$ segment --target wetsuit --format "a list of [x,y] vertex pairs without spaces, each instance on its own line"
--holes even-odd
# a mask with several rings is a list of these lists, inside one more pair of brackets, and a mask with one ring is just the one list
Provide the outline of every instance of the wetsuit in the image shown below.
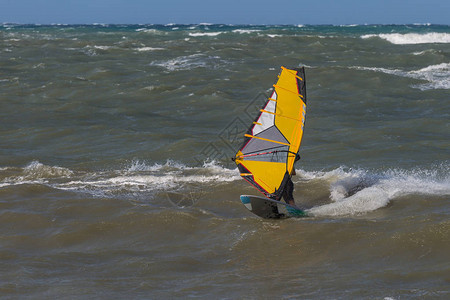
[[[293,194],[294,186],[290,176],[289,177],[286,183],[282,196],[284,199],[286,203],[288,203],[292,200],[294,200]],[[296,163],[299,159],[300,161],[300,156],[297,152],[295,159],[295,161]],[[295,173],[295,169],[293,169],[293,171],[291,175],[296,175]]]
[[287,182],[286,183],[282,196],[284,199],[286,203],[288,203],[292,200],[294,200],[293,194],[294,186],[292,181],[290,177],[289,177]]

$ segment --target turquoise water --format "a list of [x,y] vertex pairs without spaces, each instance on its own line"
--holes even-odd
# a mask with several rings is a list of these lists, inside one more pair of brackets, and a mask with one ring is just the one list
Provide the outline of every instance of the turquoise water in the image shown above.
[[[291,26],[174,25],[61,25],[45,26],[4,24],[0,26],[0,278],[0,294],[6,298],[86,298],[90,297],[173,298],[197,297],[206,298],[445,298],[449,296],[449,202],[450,188],[449,165],[450,27],[437,25]],[[294,180],[296,202],[313,216],[302,220],[264,221],[250,214],[240,201],[238,195],[259,193],[242,179],[230,158],[240,145],[244,133],[266,99],[281,67],[305,66],[308,102],[305,131]]]

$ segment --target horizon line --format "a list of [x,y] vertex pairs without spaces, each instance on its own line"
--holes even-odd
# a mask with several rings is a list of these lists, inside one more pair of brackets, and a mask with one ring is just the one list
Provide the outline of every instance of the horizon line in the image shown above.
[[275,24],[265,24],[237,23],[233,24],[229,23],[210,23],[206,22],[194,23],[169,23],[165,24],[161,23],[104,23],[100,22],[86,23],[59,23],[55,22],[49,23],[31,23],[9,22],[2,22],[1,25],[24,25],[47,26],[84,26],[88,25],[95,26],[103,26],[107,25],[128,26],[190,26],[194,25],[201,26],[211,26],[215,25],[234,26],[295,26],[299,27],[306,26],[346,26],[350,27],[363,26],[450,26],[450,24],[444,24],[425,22],[427,23],[365,23],[361,24],[357,23],[335,24],[330,23],[304,24],[297,24],[291,23],[281,24],[283,23]]

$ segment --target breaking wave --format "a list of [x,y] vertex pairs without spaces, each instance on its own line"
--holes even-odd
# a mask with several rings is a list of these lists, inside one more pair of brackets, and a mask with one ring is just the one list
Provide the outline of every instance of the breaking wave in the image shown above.
[[165,48],[155,47],[138,47],[140,48],[136,48],[134,49],[140,52],[154,51],[165,50]]
[[249,34],[257,32],[261,32],[263,30],[255,29],[236,29],[231,31],[234,33],[245,34]]
[[375,38],[380,38],[385,40],[393,44],[401,45],[414,44],[437,43],[450,43],[450,33],[443,33],[431,32],[423,34],[415,33],[411,33],[401,34],[397,33],[383,34],[368,34],[360,37],[364,39]]
[[[215,162],[209,162],[197,167],[193,167],[169,160],[163,164],[148,164],[144,161],[134,160],[119,170],[99,171],[75,171],[57,166],[48,166],[37,161],[32,162],[23,168],[9,167],[0,167],[0,188],[25,184],[44,185],[55,189],[87,194],[96,197],[114,197],[131,199],[151,199],[165,193],[189,194],[193,191],[213,191],[220,186],[230,191],[235,189],[235,185],[242,180],[237,169],[228,169]],[[450,166],[444,163],[438,167],[427,169],[410,170],[392,169],[380,172],[373,172],[362,169],[347,169],[342,167],[329,171],[306,171],[301,169],[297,170],[297,176],[293,178],[296,185],[305,191],[314,189],[318,184],[324,188],[329,200],[324,204],[316,204],[307,211],[314,216],[338,216],[363,214],[386,206],[391,201],[400,197],[411,195],[422,195],[445,196],[450,195],[450,178],[449,174]]]
[[189,33],[189,36],[195,37],[199,37],[208,36],[208,37],[217,36],[220,34],[225,33],[223,32],[198,32],[196,33]]
[[398,76],[411,78],[428,81],[427,83],[414,85],[411,87],[417,88],[421,90],[440,89],[450,89],[450,63],[442,63],[440,64],[427,66],[427,67],[416,70],[409,71],[405,71],[397,69],[382,68],[374,67],[362,67],[360,66],[350,67],[354,69],[371,71],[384,73]]
[[161,35],[167,35],[168,33],[161,30],[156,29],[152,28],[140,28],[135,30],[137,31],[135,32],[148,33],[146,34]]
[[163,164],[157,164],[149,165],[144,162],[136,160],[123,168],[118,170],[91,172],[75,171],[57,166],[47,166],[35,160],[24,168],[16,168],[8,167],[0,169],[0,188],[10,186],[25,184],[35,184],[48,186],[56,189],[87,193],[96,196],[117,196],[138,195],[135,193],[143,193],[146,197],[162,191],[183,191],[187,185],[212,184],[225,183],[241,179],[237,171],[221,167],[214,162],[209,162],[200,167],[191,167],[170,160]]
[[327,172],[301,172],[297,173],[304,179],[311,181],[317,180],[326,182],[329,187],[329,197],[331,202],[326,204],[314,207],[307,211],[316,216],[331,216],[352,215],[366,213],[386,206],[391,200],[401,197],[411,195],[424,195],[445,196],[450,195],[450,185],[449,166],[442,163],[442,165],[432,170],[408,170],[392,169],[378,173],[374,173],[366,170],[356,170],[340,168]]
[[55,179],[70,178],[74,173],[70,170],[66,168],[55,166],[48,166],[41,163],[37,161],[33,161],[23,168],[18,168],[6,167],[0,168],[0,188],[8,186],[24,184],[47,184],[50,180]]
[[170,71],[189,70],[197,68],[208,68],[206,67],[214,68],[218,68],[228,63],[222,59],[218,56],[209,56],[202,54],[192,54],[194,55],[182,56],[167,60],[155,61],[149,64],[152,66],[156,66],[164,68]]

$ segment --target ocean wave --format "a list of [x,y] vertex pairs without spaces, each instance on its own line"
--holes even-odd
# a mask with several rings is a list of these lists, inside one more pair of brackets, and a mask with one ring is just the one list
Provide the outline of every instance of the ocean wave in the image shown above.
[[181,163],[169,160],[164,164],[148,164],[142,161],[135,160],[123,168],[116,170],[91,172],[75,171],[57,166],[50,166],[34,161],[22,168],[1,167],[0,172],[0,188],[10,186],[28,184],[44,185],[56,189],[87,193],[93,196],[126,197],[130,195],[135,196],[143,195],[150,196],[160,192],[184,192],[187,185],[219,184],[239,180],[240,178],[238,171],[225,168],[214,162],[205,162],[202,166],[194,167],[188,166]]
[[92,46],[92,48],[100,50],[102,50],[106,51],[111,49],[115,47],[111,46],[105,46],[96,45]]
[[411,78],[428,81],[428,83],[414,85],[411,87],[417,88],[421,90],[440,89],[450,89],[450,63],[442,63],[440,64],[427,66],[418,70],[409,71],[405,71],[398,69],[393,69],[374,67],[363,67],[359,66],[351,67],[350,68],[354,69],[371,71],[384,73],[393,75],[398,76]]
[[401,34],[397,33],[383,34],[371,34],[363,35],[360,37],[364,39],[375,38],[380,38],[388,41],[393,44],[401,45],[414,44],[437,43],[450,43],[450,33],[445,33],[431,32],[423,34],[417,33],[411,33]]
[[152,28],[140,28],[136,29],[136,32],[144,33],[148,34],[159,35],[167,35],[168,33],[164,31]]
[[340,168],[327,172],[302,172],[300,169],[297,174],[304,180],[312,181],[317,180],[328,183],[329,189],[329,197],[331,202],[323,205],[317,206],[307,210],[311,214],[315,216],[337,216],[361,214],[376,210],[385,206],[394,199],[409,195],[450,195],[450,177],[448,176],[449,166],[444,164],[431,170],[422,169],[409,171],[396,169],[390,169],[386,171],[378,173],[371,172],[367,170],[358,170]]
[[282,37],[285,35],[275,34],[267,34],[268,37],[273,38],[278,37]]
[[440,54],[440,51],[438,51],[434,49],[428,49],[426,50],[413,52],[412,54],[418,56],[428,54]]
[[11,78],[0,78],[0,82],[17,82],[19,79],[19,77],[15,77]]
[[[98,53],[102,53],[102,51],[107,51],[113,48],[113,46],[106,46],[92,45],[88,45],[84,47],[81,50],[83,53],[89,56],[96,56],[100,54]],[[71,49],[66,49],[69,50],[73,50]],[[101,51],[97,51],[100,50],[102,50]],[[74,49],[77,50],[79,49]]]
[[73,180],[62,183],[52,184],[52,188],[86,193],[96,197],[114,197],[139,199],[140,198],[149,199],[170,193],[171,197],[175,195],[189,195],[195,192],[202,191],[208,186],[226,183],[240,179],[239,173],[222,168],[214,163],[210,164],[205,164],[200,167],[190,167],[180,163],[172,161],[168,161],[164,164],[155,164],[149,165],[144,162],[138,161],[134,161],[131,165],[121,170],[91,174],[87,174],[78,180]]
[[[241,181],[238,170],[227,168],[214,161],[205,163],[201,166],[189,166],[179,162],[169,160],[162,164],[158,163],[149,164],[140,160],[134,160],[116,170],[92,171],[76,171],[58,166],[50,166],[34,161],[22,168],[12,167],[0,167],[0,188],[25,184],[46,186],[55,189],[87,194],[93,197],[104,197],[142,199],[148,200],[156,197],[160,198],[168,193],[173,197],[182,199],[193,193],[202,193],[214,191],[220,185],[229,187]],[[401,197],[411,195],[427,195],[446,196],[450,195],[450,179],[448,162],[440,165],[424,169],[407,170],[397,169],[390,169],[379,172],[361,169],[351,169],[342,167],[328,171],[309,171],[297,169],[297,176],[293,177],[294,183],[306,191],[316,189],[318,183],[321,190],[328,189],[329,202],[322,204],[317,204],[307,211],[313,216],[339,216],[364,214],[386,206],[392,201]]]
[[213,68],[217,68],[227,63],[227,62],[223,60],[218,56],[209,56],[202,54],[191,54],[193,55],[183,56],[167,60],[150,62],[150,66],[157,66],[162,67],[168,70],[168,71],[189,70],[197,68],[205,68],[209,67]]
[[202,37],[206,36],[210,37],[217,36],[225,32],[197,32],[195,33],[189,33],[189,36],[196,37]]
[[134,49],[140,52],[156,51],[165,50],[165,48],[151,47],[138,47],[140,48],[136,48]]
[[234,33],[245,34],[249,34],[257,32],[261,32],[263,30],[253,29],[236,29],[231,31]]
[[39,179],[42,178],[52,178],[69,177],[74,174],[71,170],[63,167],[55,166],[48,166],[43,164],[38,161],[33,161],[25,167],[23,171],[24,172],[24,176],[31,179],[35,178]]
[[45,165],[37,161],[33,161],[22,168],[4,167],[0,168],[0,188],[10,186],[25,184],[45,184],[49,182],[53,179],[69,179],[74,173],[69,169],[63,167],[55,166],[51,166]]
[[252,34],[256,33],[259,34],[264,30],[258,29],[234,29],[230,32],[231,31],[224,31],[204,32],[192,32],[188,33],[189,36],[194,37],[214,37],[218,36],[222,34]]

